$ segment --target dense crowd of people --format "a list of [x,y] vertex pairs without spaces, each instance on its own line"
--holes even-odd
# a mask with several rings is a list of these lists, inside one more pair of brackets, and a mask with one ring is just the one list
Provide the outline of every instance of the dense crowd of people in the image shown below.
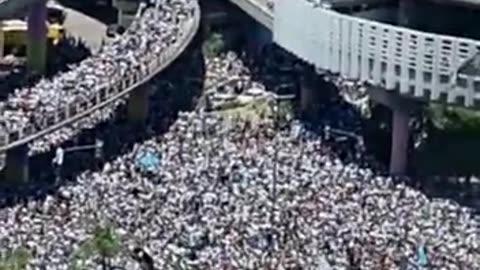
[[[60,72],[67,71],[69,65],[77,63],[91,55],[90,49],[87,46],[82,40],[69,35],[63,39],[62,38],[49,55],[46,76],[50,77]],[[8,94],[12,92],[16,89],[26,85],[31,85],[30,81],[35,78],[28,78],[25,58],[14,55],[15,51],[0,59],[0,93],[1,100],[8,98]]]
[[[163,53],[173,46],[178,46],[183,37],[190,29],[195,10],[193,1],[174,0],[165,2],[157,10],[148,7],[139,18],[133,22],[124,34],[102,46],[99,52],[76,65],[71,67],[71,70],[49,79],[42,80],[34,86],[18,89],[4,102],[0,102],[1,120],[0,126],[2,133],[7,132],[18,131],[28,126],[42,126],[46,118],[53,116],[54,112],[70,104],[83,103],[92,99],[100,88],[120,79],[135,71],[143,70],[152,60],[152,53],[156,55]],[[30,146],[31,153],[45,152],[50,150],[52,146],[57,145],[71,138],[81,130],[99,123],[111,117],[115,105],[88,117],[70,126],[59,130],[33,142]],[[118,101],[119,104],[124,101]]]
[[[126,269],[139,269],[140,265],[132,257],[131,247],[139,247],[151,257],[157,269],[404,269],[407,265],[419,264],[430,269],[478,269],[480,260],[478,224],[472,218],[470,210],[447,200],[429,199],[423,194],[389,178],[378,176],[373,170],[342,161],[324,137],[303,129],[288,127],[280,130],[271,117],[255,122],[242,119],[225,119],[216,112],[205,112],[201,106],[196,112],[181,113],[166,133],[135,144],[132,150],[104,164],[103,169],[84,171],[72,184],[61,187],[59,191],[42,199],[31,199],[0,209],[0,244],[8,249],[25,246],[32,254],[31,269],[67,269],[80,244],[91,236],[96,224],[111,224],[121,238],[122,252],[112,262],[114,266]],[[262,70],[252,71],[236,54],[228,53],[220,58],[206,60],[206,72],[212,80],[207,86],[238,76],[245,78],[243,87],[231,85],[239,88],[241,93],[262,84],[257,73],[269,78]],[[138,165],[137,157],[144,152],[152,153],[160,161],[157,167],[146,169]],[[321,118],[333,118],[346,105],[336,100],[330,103],[330,111],[325,108]],[[279,56],[269,54],[261,58],[275,68]],[[96,269],[95,257],[85,263],[92,269]],[[213,87],[205,92],[222,93],[226,90]],[[356,120],[342,119],[346,126]],[[340,118],[354,117],[347,113]]]
[[[271,120],[257,123],[228,121],[229,125],[214,113],[181,113],[179,118],[166,134],[136,145],[132,152],[105,165],[102,171],[90,171],[83,173],[75,184],[61,188],[58,194],[41,201],[30,201],[0,211],[1,234],[0,241],[4,247],[26,246],[35,255],[32,264],[37,269],[65,269],[70,256],[98,222],[106,221],[114,225],[125,247],[139,245],[150,251],[158,269],[174,269],[181,264],[197,269],[319,269],[323,255],[334,269],[399,269],[402,264],[418,261],[418,250],[425,250],[428,260],[425,265],[433,269],[478,269],[480,257],[478,224],[472,219],[470,210],[445,200],[431,200],[421,193],[391,179],[377,176],[371,171],[352,164],[344,164],[323,144],[322,139],[314,134],[274,130]],[[159,169],[146,172],[135,166],[135,156],[146,149],[161,158]],[[118,256],[113,264],[137,270],[127,256]]]
[[[359,269],[375,270],[407,269],[411,266],[429,269],[467,270],[480,269],[480,235],[478,223],[472,216],[471,210],[448,200],[427,198],[424,194],[391,178],[381,176],[359,161],[368,156],[363,149],[347,148],[353,159],[343,159],[337,147],[332,147],[331,139],[297,124],[277,125],[275,118],[226,119],[221,112],[212,111],[202,102],[195,111],[180,113],[166,133],[154,132],[159,122],[171,122],[161,111],[163,102],[171,103],[167,93],[180,95],[174,84],[155,81],[156,96],[152,100],[151,114],[146,125],[148,139],[136,142],[130,150],[104,163],[100,168],[84,171],[72,182],[44,198],[30,198],[8,205],[0,200],[0,246],[8,251],[25,246],[33,256],[28,269],[67,270],[81,244],[90,237],[98,224],[110,224],[121,239],[121,252],[111,262],[116,268],[133,270],[142,268],[135,257],[146,252],[157,269]],[[304,69],[279,48],[271,47],[256,59],[230,52],[205,61],[205,95],[220,96],[236,96],[248,94],[253,89],[296,92]],[[334,87],[343,94],[323,98],[316,117],[325,125],[357,132],[361,129],[359,117],[349,105],[365,102],[365,93],[356,91],[363,86],[331,76],[331,83],[322,86]],[[109,50],[131,52],[104,63],[105,70],[96,70],[91,59],[74,68],[83,80],[72,75],[70,83],[80,85],[75,95],[88,95],[89,85],[99,83],[97,77],[86,76],[92,72],[118,73],[109,69],[119,66],[118,75],[144,63],[141,57],[134,57],[140,37],[128,31],[126,44],[120,41],[113,47],[104,47],[100,54],[109,55]],[[189,2],[177,1],[162,7],[161,22],[156,26],[151,9],[132,28],[144,34],[145,26],[159,36],[146,38],[147,47],[139,46],[144,52],[174,43],[181,28],[171,21],[190,13]],[[33,143],[32,152],[47,151],[54,145],[70,139],[80,129],[91,126],[120,113],[109,107],[80,122]],[[148,152],[158,162],[145,168],[137,158]],[[108,130],[110,138],[131,132],[128,126]],[[99,269],[98,255],[86,260],[87,269]],[[70,91],[58,86],[64,102],[74,96]],[[48,106],[44,104],[33,107],[31,114],[44,112]],[[183,81],[187,81],[186,68],[176,73]],[[52,87],[67,82],[55,78],[48,85]],[[150,38],[166,38],[163,43],[154,43]],[[17,120],[17,125],[28,123]]]

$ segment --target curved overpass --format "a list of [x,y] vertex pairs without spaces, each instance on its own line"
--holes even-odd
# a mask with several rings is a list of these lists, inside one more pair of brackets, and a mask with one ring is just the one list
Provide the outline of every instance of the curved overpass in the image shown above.
[[187,47],[194,37],[200,25],[200,9],[198,2],[194,1],[194,16],[184,26],[184,31],[180,36],[176,44],[157,54],[152,51],[148,59],[152,60],[144,69],[138,70],[131,70],[129,76],[120,79],[102,87],[83,102],[79,103],[70,103],[60,108],[50,115],[44,117],[45,121],[36,125],[30,124],[19,130],[13,132],[0,134],[0,152],[4,152],[8,150],[28,143],[47,134],[51,133],[63,127],[71,124],[89,115],[94,112],[107,106],[119,99],[129,94],[143,84],[147,82],[153,77],[172,63]]
[[274,10],[268,9],[265,0],[230,0],[273,31],[275,42],[294,54],[319,68],[340,74],[346,78],[360,80],[375,86],[398,92],[403,95],[431,101],[436,101],[469,107],[480,106],[480,67],[475,57],[480,50],[480,41],[419,31],[346,15],[314,5],[306,0],[277,0]]

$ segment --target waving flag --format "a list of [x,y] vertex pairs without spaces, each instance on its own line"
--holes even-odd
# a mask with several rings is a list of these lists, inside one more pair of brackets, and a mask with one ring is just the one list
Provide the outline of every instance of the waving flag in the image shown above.
[[135,165],[141,169],[149,172],[158,171],[160,167],[160,158],[158,154],[151,150],[147,150],[147,151],[143,150],[138,153],[135,158]]
[[416,264],[419,266],[423,267],[427,266],[428,262],[427,254],[426,253],[425,247],[426,246],[422,245],[417,249],[417,259]]

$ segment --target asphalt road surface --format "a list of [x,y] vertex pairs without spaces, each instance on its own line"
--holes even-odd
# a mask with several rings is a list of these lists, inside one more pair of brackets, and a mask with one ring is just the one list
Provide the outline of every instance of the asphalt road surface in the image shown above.
[[65,8],[66,14],[66,18],[64,24],[67,33],[75,37],[83,39],[92,51],[93,52],[97,51],[101,45],[102,41],[106,36],[107,25],[100,21],[94,18],[88,16],[78,11],[74,10],[70,8]]

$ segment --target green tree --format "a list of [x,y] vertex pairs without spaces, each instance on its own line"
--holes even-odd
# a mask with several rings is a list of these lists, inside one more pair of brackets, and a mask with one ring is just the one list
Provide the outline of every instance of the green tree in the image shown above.
[[205,56],[209,58],[218,56],[224,49],[225,45],[224,39],[222,34],[220,33],[213,33],[209,35],[209,36],[204,42],[202,49]]
[[87,240],[82,244],[77,252],[73,256],[73,260],[70,268],[73,270],[81,270],[86,269],[85,264],[85,260],[93,256],[97,256],[100,257],[102,268],[104,270],[112,269],[111,260],[119,254],[121,248],[119,239],[114,230],[111,226],[97,226],[94,231],[94,234],[92,238]]
[[0,257],[0,270],[21,270],[25,269],[29,262],[31,258],[31,254],[30,253],[27,249],[23,248],[19,248],[11,252],[8,252]]

